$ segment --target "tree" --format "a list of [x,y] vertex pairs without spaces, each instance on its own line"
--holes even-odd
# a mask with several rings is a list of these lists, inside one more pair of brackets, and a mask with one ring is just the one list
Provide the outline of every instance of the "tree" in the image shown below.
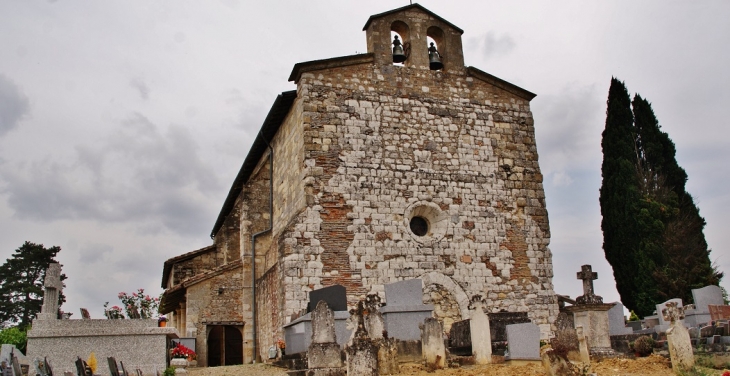
[[638,202],[639,192],[635,174],[636,157],[633,132],[633,117],[629,95],[623,83],[612,77],[607,104],[607,115],[605,129],[602,135],[602,147],[604,156],[602,164],[603,185],[600,189],[600,203],[602,218],[601,226],[604,234],[603,248],[607,260],[613,269],[617,289],[624,305],[633,310],[636,305],[634,291],[638,291],[637,280],[639,275],[634,250],[638,249],[637,214],[636,202]]
[[[4,327],[16,325],[22,328],[26,328],[41,310],[44,292],[44,282],[46,271],[51,263],[58,262],[54,259],[61,250],[57,245],[46,249],[42,244],[36,244],[26,241],[0,268],[0,321]],[[59,296],[59,308],[66,299],[62,292]],[[66,276],[62,273],[61,280],[65,280]]]
[[677,163],[675,146],[667,134],[661,130],[650,103],[637,94],[631,102],[624,84],[613,77],[609,91],[606,125],[602,142],[604,156],[602,168],[603,181],[600,198],[605,255],[613,269],[618,291],[625,306],[643,316],[651,314],[658,303],[677,296],[687,303],[692,302],[691,289],[719,283],[723,275],[712,266],[703,232],[705,222],[691,196],[685,189],[687,174]]

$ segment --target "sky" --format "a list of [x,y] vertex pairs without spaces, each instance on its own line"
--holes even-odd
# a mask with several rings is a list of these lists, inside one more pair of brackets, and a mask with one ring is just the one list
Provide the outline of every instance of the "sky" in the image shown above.
[[[6,259],[26,241],[63,248],[57,258],[67,276],[63,309],[80,319],[79,307],[88,308],[93,318],[103,318],[103,303],[118,304],[117,294],[143,288],[148,294],[159,295],[164,260],[211,244],[210,233],[225,197],[276,95],[296,87],[287,79],[295,63],[367,52],[364,25],[369,16],[407,5],[408,1],[267,0],[153,1],[0,0],[0,261]],[[582,264],[591,264],[598,275],[594,289],[607,303],[619,300],[610,266],[603,255],[598,196],[601,183],[601,133],[604,127],[607,94],[612,75],[624,81],[629,91],[650,100],[661,125],[676,144],[678,162],[689,174],[687,189],[694,196],[707,223],[705,233],[713,261],[721,271],[730,272],[730,232],[724,228],[730,220],[730,156],[728,122],[730,103],[730,1],[645,1],[450,1],[424,0],[419,3],[462,29],[465,63],[538,94],[531,103],[551,229],[555,292],[573,297],[582,294],[582,283],[575,277]],[[720,285],[730,289],[730,275]]]

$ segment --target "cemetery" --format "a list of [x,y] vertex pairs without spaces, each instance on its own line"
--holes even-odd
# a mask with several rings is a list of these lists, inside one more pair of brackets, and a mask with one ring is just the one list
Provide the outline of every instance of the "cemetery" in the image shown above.
[[[265,122],[251,152],[244,163],[210,236],[215,244],[168,259],[161,275],[164,300],[158,312],[170,316],[171,326],[166,326],[167,317],[92,318],[84,307],[79,320],[59,311],[61,264],[53,263],[45,273],[43,306],[27,334],[27,354],[5,344],[0,353],[1,376],[211,376],[228,372],[221,366],[253,364],[239,373],[302,376],[365,376],[436,373],[440,375],[603,375],[618,370],[631,375],[694,374],[700,366],[705,374],[721,374],[730,363],[730,310],[720,287],[712,285],[692,290],[692,305],[676,297],[656,305],[655,314],[627,322],[623,304],[605,302],[593,287],[598,274],[585,264],[576,273],[584,292],[573,299],[553,291],[549,230],[540,170],[534,152],[534,123],[528,104],[535,94],[472,67],[464,66],[459,28],[417,4],[372,16],[366,24],[369,53],[296,64],[291,77],[300,90],[280,94]],[[430,122],[443,147],[430,140],[416,140],[417,131],[404,138],[426,143],[406,151],[400,138],[371,140],[381,126],[374,108],[386,108],[393,133]],[[442,56],[434,45],[407,59],[397,35],[391,43],[390,31],[399,30],[408,37],[414,42],[427,34],[440,38]],[[370,163],[370,150],[385,145],[392,158],[419,161],[418,167],[399,162],[390,169]],[[374,76],[394,74],[393,59],[406,63],[397,80],[365,84]],[[417,95],[399,97],[404,82],[416,81]],[[439,158],[454,171],[430,169]],[[366,141],[329,147],[336,139]],[[287,201],[300,205],[274,209],[274,202]],[[449,133],[462,127],[474,130],[473,135]],[[274,150],[286,158],[274,161]],[[364,93],[361,84],[375,86]]]

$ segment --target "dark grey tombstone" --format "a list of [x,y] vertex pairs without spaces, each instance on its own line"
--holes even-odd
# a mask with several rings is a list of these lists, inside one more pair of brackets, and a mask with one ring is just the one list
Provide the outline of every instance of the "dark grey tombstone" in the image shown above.
[[80,308],[81,316],[82,314],[82,319],[91,319],[89,312],[86,308]]
[[107,359],[110,372],[110,376],[120,376],[119,370],[116,361],[114,357],[108,357]]
[[75,362],[75,363],[77,370],[77,375],[80,376],[93,376],[91,369],[85,361],[79,357],[78,356]]
[[44,357],[44,367],[46,372],[46,376],[53,376],[53,373],[52,368],[48,361],[47,357]]
[[347,311],[347,300],[345,287],[340,285],[334,285],[309,292],[309,301],[307,309],[307,313],[313,311],[319,301],[325,301],[330,309],[333,311]]

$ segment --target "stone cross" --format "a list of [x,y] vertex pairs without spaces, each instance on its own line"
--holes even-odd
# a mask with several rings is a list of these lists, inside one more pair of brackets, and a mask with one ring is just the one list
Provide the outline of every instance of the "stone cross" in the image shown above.
[[43,300],[43,304],[41,308],[41,312],[38,316],[39,319],[56,319],[58,314],[58,304],[59,296],[63,288],[63,284],[61,280],[61,265],[58,263],[51,263],[46,271],[44,283],[45,290]]
[[583,282],[583,293],[585,294],[575,299],[577,304],[602,304],[602,297],[598,296],[594,294],[593,281],[597,279],[597,273],[592,271],[591,265],[582,265],[580,272],[577,272],[577,279],[581,279]]
[[683,307],[679,307],[677,302],[667,302],[666,308],[662,309],[662,314],[665,320],[670,322],[670,327],[666,332],[668,345],[672,367],[677,372],[686,371],[690,369],[694,366],[694,358],[692,345],[689,332],[680,321],[685,317],[685,309],[694,309],[694,305],[688,305]]

